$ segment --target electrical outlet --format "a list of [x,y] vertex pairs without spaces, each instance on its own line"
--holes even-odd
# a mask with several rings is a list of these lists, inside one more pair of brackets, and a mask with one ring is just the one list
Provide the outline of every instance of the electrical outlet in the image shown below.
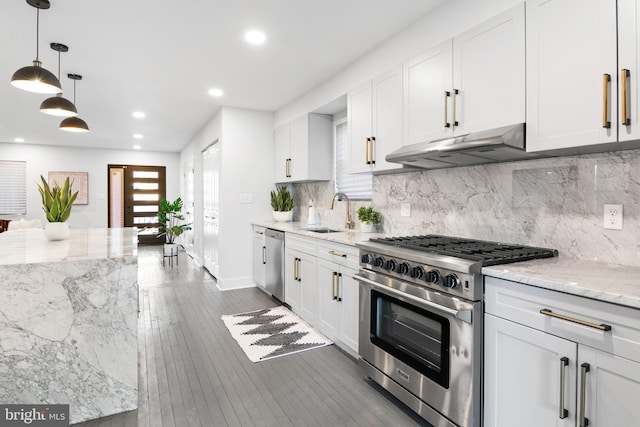
[[604,204],[604,212],[603,216],[604,224],[603,224],[605,229],[622,230],[623,222],[623,205],[619,204]]
[[241,194],[240,195],[240,203],[243,204],[251,204],[253,201],[252,193],[243,193]]
[[410,203],[402,203],[401,206],[401,217],[410,217],[411,215],[411,207]]

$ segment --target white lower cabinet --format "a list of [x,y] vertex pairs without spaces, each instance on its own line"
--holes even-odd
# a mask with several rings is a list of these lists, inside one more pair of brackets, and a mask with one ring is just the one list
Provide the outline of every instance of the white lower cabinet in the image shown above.
[[485,284],[484,427],[529,427],[550,426],[605,427],[638,425],[637,397],[640,393],[640,310],[620,306],[488,277]]
[[[316,278],[316,256],[290,247],[286,247],[285,252],[285,302],[290,306],[292,310],[298,314],[309,323],[315,323],[317,313]],[[290,238],[286,238],[287,243],[291,246],[296,247],[292,242]],[[306,242],[311,243],[315,246],[315,239],[310,239]]]
[[266,262],[265,227],[255,226],[253,228],[253,244],[252,269],[254,282],[263,288],[265,287],[266,271]]
[[318,259],[317,271],[318,297],[319,301],[318,326],[321,332],[344,348],[357,354],[358,350],[358,283],[353,277],[358,271],[323,259]]

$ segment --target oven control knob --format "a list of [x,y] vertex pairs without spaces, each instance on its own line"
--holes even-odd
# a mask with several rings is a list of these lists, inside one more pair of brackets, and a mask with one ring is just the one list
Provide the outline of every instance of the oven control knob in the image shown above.
[[361,262],[364,264],[372,264],[373,260],[373,256],[370,254],[363,254],[361,258]]
[[384,268],[389,271],[395,271],[396,267],[396,265],[395,261],[391,260],[390,260],[388,261],[387,261]]
[[404,275],[408,274],[410,269],[410,268],[409,264],[405,263],[401,263],[398,267],[398,273]]
[[449,274],[451,275],[446,275],[443,280],[443,286],[447,288],[453,288],[457,287],[460,283],[460,282],[459,278],[455,275],[453,274]]
[[436,270],[431,270],[425,274],[425,281],[429,282],[430,283],[437,283],[440,279],[440,273]]
[[414,267],[411,271],[411,277],[413,278],[420,279],[424,276],[425,272],[423,268],[421,267]]
[[374,261],[374,266],[377,267],[383,267],[384,265],[384,258],[380,257],[376,257]]

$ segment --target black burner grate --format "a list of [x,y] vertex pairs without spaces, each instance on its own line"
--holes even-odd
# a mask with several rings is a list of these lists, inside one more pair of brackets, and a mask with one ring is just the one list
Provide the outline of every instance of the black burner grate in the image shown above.
[[370,241],[410,249],[471,260],[481,262],[483,266],[495,265],[558,256],[557,250],[551,249],[486,241],[435,235],[382,238],[369,239]]

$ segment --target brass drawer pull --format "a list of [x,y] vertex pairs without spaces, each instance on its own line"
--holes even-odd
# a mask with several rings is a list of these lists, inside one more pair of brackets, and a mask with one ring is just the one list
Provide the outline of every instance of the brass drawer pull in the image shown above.
[[611,331],[612,327],[606,324],[597,324],[590,322],[574,318],[564,315],[555,313],[548,309],[541,309],[540,314],[556,318],[589,327],[603,331]]
[[621,69],[621,76],[621,111],[622,119],[621,121],[622,125],[628,126],[632,123],[628,114],[628,79],[630,76],[630,71],[627,69]]
[[603,98],[602,102],[603,104],[602,109],[603,107],[602,126],[604,128],[611,128],[611,122],[608,120],[609,116],[609,83],[611,80],[611,76],[608,74],[603,74]]
[[341,253],[332,250],[328,252],[329,254],[345,258],[347,258],[347,254]]

